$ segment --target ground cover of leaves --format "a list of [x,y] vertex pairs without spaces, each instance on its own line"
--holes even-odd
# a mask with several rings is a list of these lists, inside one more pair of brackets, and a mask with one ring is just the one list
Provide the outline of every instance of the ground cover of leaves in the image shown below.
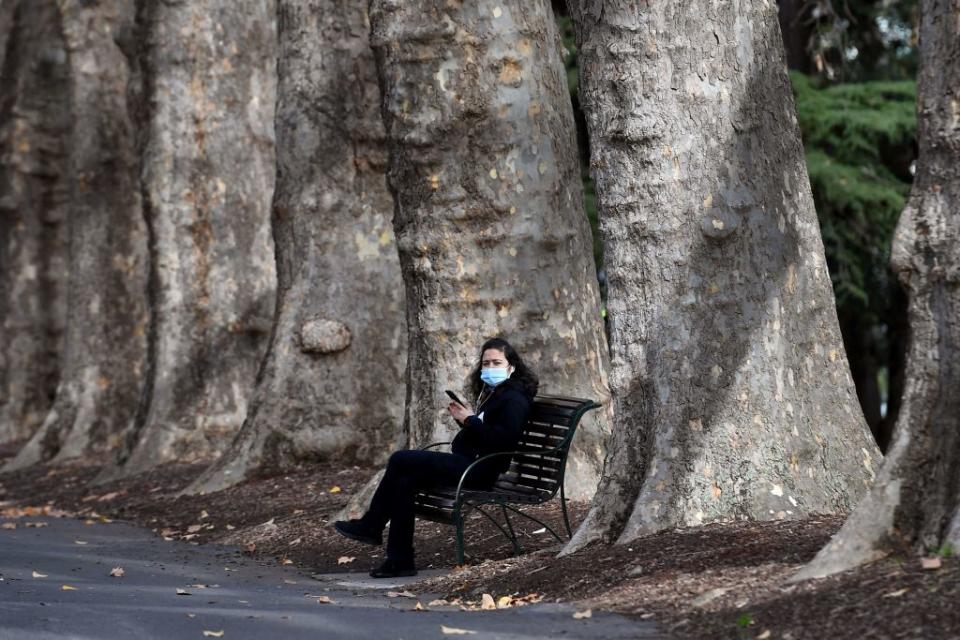
[[[609,610],[657,622],[665,632],[678,639],[721,638],[852,638],[960,638],[960,561],[943,556],[923,567],[920,559],[907,552],[836,577],[790,585],[785,580],[816,553],[842,523],[842,517],[826,516],[786,522],[735,523],[664,532],[624,545],[594,545],[568,556],[557,558],[558,544],[535,523],[517,524],[526,554],[513,558],[511,546],[491,523],[475,514],[466,525],[467,566],[455,567],[453,528],[427,522],[417,522],[417,560],[419,568],[452,568],[451,574],[411,586],[411,592],[438,594],[469,609],[541,601],[573,602],[579,612]],[[202,471],[203,465],[167,465],[131,478],[94,486],[98,466],[79,464],[54,467],[40,466],[0,475],[0,514],[9,518],[6,526],[30,526],[30,516],[45,514],[82,518],[93,527],[107,520],[122,520],[148,527],[166,539],[232,545],[263,559],[293,565],[308,573],[365,572],[382,560],[383,550],[343,539],[328,526],[352,494],[360,490],[376,469],[351,466],[311,465],[280,475],[256,479],[214,494],[182,497],[179,492]],[[542,520],[562,528],[558,504],[529,510]],[[574,525],[585,516],[588,504],[570,503]],[[16,450],[9,446],[0,448],[0,464]]]

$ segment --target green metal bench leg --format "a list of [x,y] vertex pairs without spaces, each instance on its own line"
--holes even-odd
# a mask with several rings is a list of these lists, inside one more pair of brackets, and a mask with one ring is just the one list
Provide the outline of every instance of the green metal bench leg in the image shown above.
[[457,565],[463,565],[465,562],[464,537],[464,527],[463,516],[459,503],[454,508],[453,515],[456,531],[457,561]]
[[515,555],[522,555],[523,550],[518,541],[507,511],[505,505],[501,504],[500,506],[510,534],[510,539],[513,546]]
[[568,538],[572,538],[572,531],[568,515],[564,490],[563,482],[561,479],[560,495],[562,511],[565,526],[568,536]]

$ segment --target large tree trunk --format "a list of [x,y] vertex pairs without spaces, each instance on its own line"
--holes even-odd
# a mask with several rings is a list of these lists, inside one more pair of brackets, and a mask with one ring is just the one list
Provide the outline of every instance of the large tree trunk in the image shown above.
[[390,217],[393,205],[385,180],[386,151],[373,56],[369,46],[366,0],[352,0],[346,4],[332,0],[279,0],[279,96],[276,126],[278,167],[273,209],[278,271],[278,304],[271,342],[245,424],[231,447],[188,491],[212,491],[240,481],[259,468],[280,468],[304,459],[334,457],[341,461],[382,462],[400,433],[405,390],[403,380],[406,355],[406,335],[402,281]]
[[67,191],[64,141],[69,125],[69,93],[67,59],[56,6],[53,0],[25,0],[18,2],[4,2],[0,12],[3,51],[0,72],[0,270],[0,443],[28,437],[39,427],[50,406],[56,388],[65,314],[66,241],[65,208]]
[[590,512],[567,551],[597,539],[627,541],[658,530],[727,520],[794,518],[849,509],[868,486],[881,457],[860,413],[842,344],[785,66],[775,4],[763,1],[656,3],[641,4],[572,0],[579,45],[582,95],[591,137],[591,168],[597,187],[608,279],[615,425],[603,479]]
[[151,316],[145,389],[138,416],[130,432],[127,451],[119,458],[123,468],[101,476],[133,473],[169,460],[190,461],[212,457],[227,447],[243,421],[260,360],[265,351],[275,297],[275,265],[269,211],[275,173],[273,131],[275,84],[275,6],[273,0],[200,0],[185,2],[140,1],[138,9],[139,38],[145,48],[141,65],[145,84],[143,99],[143,202],[150,234]]
[[960,5],[944,0],[922,0],[920,12],[920,65],[918,85],[918,128],[919,160],[911,196],[898,224],[893,242],[892,263],[909,294],[910,341],[903,398],[892,446],[875,485],[834,538],[795,579],[832,574],[878,558],[896,547],[910,546],[919,551],[938,550],[943,544],[960,545],[960,394],[960,233],[960,129],[957,125],[960,108]]
[[120,433],[130,425],[136,409],[141,386],[146,346],[147,308],[146,304],[147,248],[146,228],[140,205],[137,154],[126,99],[131,70],[118,41],[131,40],[134,14],[130,0],[110,0],[91,5],[78,0],[61,0],[60,11],[70,64],[71,133],[69,138],[70,168],[68,318],[61,376],[54,405],[40,430],[5,468],[18,468],[53,458],[64,459],[80,456],[93,459],[120,446]]
[[[543,1],[451,3],[433,0],[401,3],[375,0],[371,5],[372,44],[377,58],[385,121],[391,146],[389,180],[396,199],[394,222],[406,290],[409,345],[405,426],[409,446],[449,439],[456,425],[447,413],[444,389],[463,391],[469,369],[474,366],[484,337],[498,334],[512,341],[540,376],[542,392],[607,399],[606,352],[588,222],[584,214],[570,100],[551,8]],[[571,495],[583,497],[595,491],[608,428],[604,413],[585,420],[574,445],[567,478]]]

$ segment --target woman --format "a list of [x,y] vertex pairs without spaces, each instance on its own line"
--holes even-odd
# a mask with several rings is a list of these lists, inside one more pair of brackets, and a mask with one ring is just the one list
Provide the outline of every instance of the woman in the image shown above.
[[[456,486],[467,467],[477,459],[491,453],[515,450],[538,386],[537,376],[525,365],[519,355],[507,341],[493,337],[482,346],[478,363],[470,376],[471,388],[477,399],[475,410],[452,401],[447,408],[461,428],[451,444],[452,454],[436,451],[406,450],[392,454],[384,475],[373,497],[368,511],[359,519],[334,522],[335,529],[347,538],[374,545],[382,545],[382,531],[389,520],[391,524],[387,546],[387,558],[383,565],[369,573],[373,578],[381,578],[416,575],[413,545],[415,495],[418,490],[436,486]],[[471,470],[466,486],[473,488],[488,488],[509,466],[509,456],[501,456],[484,462]]]

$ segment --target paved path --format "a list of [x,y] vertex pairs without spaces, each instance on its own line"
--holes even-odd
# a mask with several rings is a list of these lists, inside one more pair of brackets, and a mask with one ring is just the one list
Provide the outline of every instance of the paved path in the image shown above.
[[[123,523],[86,525],[81,520],[41,518],[6,520],[0,522],[17,522],[17,530],[0,530],[0,640],[93,639],[198,639],[222,637],[226,640],[306,638],[324,640],[364,638],[426,640],[436,638],[469,638],[524,639],[593,638],[607,640],[662,637],[652,623],[634,621],[614,614],[595,614],[590,619],[574,620],[569,606],[543,604],[489,612],[465,612],[455,608],[438,608],[423,612],[413,611],[416,599],[386,597],[383,582],[374,590],[360,575],[310,577],[293,568],[251,559],[225,547],[164,541],[147,530]],[[444,634],[442,626],[477,632],[463,635]],[[46,528],[26,528],[25,522],[47,522]],[[108,575],[113,567],[123,567],[123,577]],[[309,596],[327,596],[333,603],[322,604]],[[191,595],[177,595],[178,588]]]

